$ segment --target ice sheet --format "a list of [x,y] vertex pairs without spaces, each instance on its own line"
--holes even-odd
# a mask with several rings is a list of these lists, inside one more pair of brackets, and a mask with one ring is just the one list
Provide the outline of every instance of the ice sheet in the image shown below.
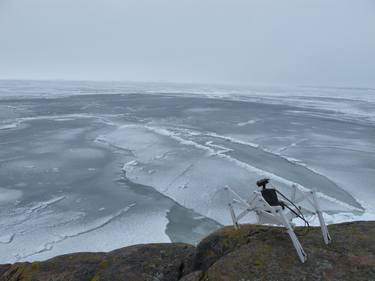
[[[326,220],[330,223],[352,220],[375,219],[374,205],[375,161],[374,127],[375,105],[374,89],[351,89],[295,87],[231,87],[227,86],[123,83],[0,81],[0,263],[44,259],[59,254],[78,251],[105,251],[136,243],[176,241],[195,243],[222,224],[230,224],[230,218],[226,206],[228,199],[223,187],[227,184],[246,198],[256,188],[255,181],[266,176],[285,194],[289,194],[291,184],[296,181],[300,186],[318,191]],[[254,216],[250,215],[242,222],[254,222]]]
[[[224,207],[227,199],[223,187],[229,184],[241,194],[250,194],[254,187],[250,184],[260,177],[268,177],[288,191],[288,189],[294,182],[270,172],[263,170],[230,156],[232,150],[220,145],[216,145],[211,141],[198,143],[182,136],[182,134],[165,128],[137,125],[125,125],[107,135],[98,138],[103,142],[108,142],[115,146],[132,151],[132,155],[123,167],[127,177],[136,182],[150,185],[154,187],[160,192],[170,197],[184,206],[190,208],[223,224],[229,223],[229,217]],[[319,195],[325,210],[348,212],[357,210],[361,211],[360,205],[348,197],[348,204],[324,193],[327,191],[322,189]],[[321,175],[310,175],[318,180]],[[197,137],[199,133],[195,132],[190,137]],[[343,192],[337,186],[335,192]],[[184,130],[185,137],[188,131]],[[328,180],[325,184],[331,184]],[[240,140],[235,143],[242,143]],[[300,184],[300,188],[305,188]],[[308,169],[304,168],[308,173]]]

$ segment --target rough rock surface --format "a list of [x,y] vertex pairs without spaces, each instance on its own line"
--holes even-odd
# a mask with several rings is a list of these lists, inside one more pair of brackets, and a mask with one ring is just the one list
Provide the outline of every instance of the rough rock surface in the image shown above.
[[17,263],[13,265],[0,277],[0,281],[97,281],[101,280],[112,281],[173,281],[178,280],[184,275],[192,271],[194,252],[194,247],[190,245],[179,243],[171,244],[152,244],[132,246],[120,249],[107,253],[79,253],[59,256],[43,262],[23,263]]
[[179,280],[180,281],[194,281],[201,280],[201,279],[203,276],[203,272],[199,270],[197,271],[195,271],[187,275],[186,275]]
[[351,280],[375,281],[375,222],[355,222],[328,226],[333,242],[329,245],[324,244],[319,228],[311,228],[307,234],[303,235],[305,229],[297,229],[300,241],[308,255],[308,259],[303,265],[300,261],[284,228],[253,225],[242,225],[240,230],[236,231],[231,227],[225,227],[209,235],[199,243],[196,249],[190,245],[179,243],[137,245],[120,249],[107,253],[77,253],[56,257],[43,262],[23,263],[18,263],[11,265],[0,265],[0,281],[97,281],[101,280],[146,281],[256,281],[332,280],[341,281]]
[[[193,281],[253,281],[312,280],[335,280],[340,281],[351,280],[375,281],[375,222],[355,222],[328,226],[333,241],[330,245],[325,245],[319,228],[311,228],[309,232],[303,236],[299,235],[299,239],[309,259],[302,265],[287,234],[284,228],[248,225],[243,225],[239,231],[235,231],[232,227],[225,227],[203,239],[197,247],[195,266],[205,272],[204,276]],[[305,231],[301,229],[296,229],[297,234]]]

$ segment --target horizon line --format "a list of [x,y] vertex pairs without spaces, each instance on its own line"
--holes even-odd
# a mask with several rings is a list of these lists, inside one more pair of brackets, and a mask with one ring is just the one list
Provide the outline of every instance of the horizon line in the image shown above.
[[75,79],[55,78],[51,79],[45,78],[1,78],[0,76],[0,81],[20,81],[27,82],[25,81],[34,82],[61,82],[102,83],[118,83],[141,84],[160,84],[183,85],[201,86],[234,87],[275,87],[294,87],[309,88],[344,89],[371,90],[375,90],[375,86],[369,86],[329,85],[297,84],[277,83],[255,82],[246,83],[224,82],[220,83],[216,82],[196,82],[192,81],[188,82],[176,81],[165,81],[161,80],[157,81],[125,80],[113,79]]

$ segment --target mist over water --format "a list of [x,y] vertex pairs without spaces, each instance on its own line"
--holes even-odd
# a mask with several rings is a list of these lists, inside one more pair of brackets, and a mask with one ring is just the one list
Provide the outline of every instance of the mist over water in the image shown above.
[[375,18],[375,5],[373,0],[348,1],[336,0],[301,1],[297,0],[278,1],[268,0],[257,1],[239,0],[232,1],[218,0],[161,0],[157,1],[147,0],[64,0],[0,0],[0,79],[56,79],[89,80],[154,81],[246,84],[260,83],[267,84],[362,87],[375,87],[375,38],[374,34]]

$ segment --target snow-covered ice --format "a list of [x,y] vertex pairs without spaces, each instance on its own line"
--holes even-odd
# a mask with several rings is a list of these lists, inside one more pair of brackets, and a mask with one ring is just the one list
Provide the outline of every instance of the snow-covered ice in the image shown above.
[[[225,204],[228,199],[223,187],[228,185],[245,197],[256,189],[255,181],[262,177],[269,177],[282,192],[288,194],[291,184],[296,183],[303,189],[314,189],[318,192],[326,220],[331,223],[353,220],[375,220],[375,89],[353,89],[293,87],[216,87],[187,85],[87,82],[42,82],[0,81],[0,263],[44,259],[60,254],[78,251],[105,251],[137,243],[177,241],[195,243],[211,231],[231,221]],[[252,222],[254,217],[250,214],[244,221]]]

